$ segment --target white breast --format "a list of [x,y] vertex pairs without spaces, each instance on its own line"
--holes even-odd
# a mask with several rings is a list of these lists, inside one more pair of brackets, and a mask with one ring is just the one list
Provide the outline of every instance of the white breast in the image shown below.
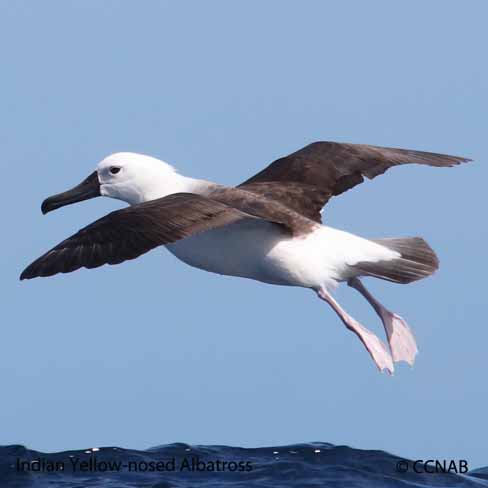
[[176,242],[166,246],[168,250],[185,263],[195,267],[220,274],[250,278],[267,282],[276,283],[269,274],[267,262],[267,257],[271,251],[283,238],[284,234],[279,227],[266,221],[256,220],[244,220],[221,228],[205,232]]
[[278,226],[265,221],[255,220],[238,222],[220,229],[211,230],[166,246],[178,258],[189,265],[215,273],[249,278],[272,284],[317,288],[321,286],[332,288],[339,282],[352,276],[350,266],[360,261],[377,261],[383,259],[394,259],[399,254],[370,241],[336,229],[318,225],[314,231],[302,237],[292,238]]

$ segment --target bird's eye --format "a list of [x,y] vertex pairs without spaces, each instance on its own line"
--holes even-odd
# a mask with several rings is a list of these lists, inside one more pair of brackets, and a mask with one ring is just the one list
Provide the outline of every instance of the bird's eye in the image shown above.
[[110,168],[110,172],[111,174],[115,174],[119,173],[121,168],[116,166],[111,166]]

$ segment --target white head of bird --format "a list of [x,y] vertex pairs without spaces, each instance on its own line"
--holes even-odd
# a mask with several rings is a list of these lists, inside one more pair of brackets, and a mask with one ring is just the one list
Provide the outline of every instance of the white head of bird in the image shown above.
[[100,195],[122,200],[130,204],[134,204],[153,199],[163,197],[170,194],[186,190],[188,186],[188,178],[178,174],[173,166],[159,159],[145,155],[127,152],[119,152],[111,155],[102,160],[97,167],[97,173],[100,185]]
[[50,197],[43,202],[41,209],[44,214],[60,207],[98,196],[106,196],[124,201],[132,205],[146,201],[166,196],[174,193],[191,191],[199,181],[183,176],[176,172],[175,168],[166,162],[150,156],[128,152],[118,152],[110,155],[98,163],[96,170],[78,185],[67,191]]

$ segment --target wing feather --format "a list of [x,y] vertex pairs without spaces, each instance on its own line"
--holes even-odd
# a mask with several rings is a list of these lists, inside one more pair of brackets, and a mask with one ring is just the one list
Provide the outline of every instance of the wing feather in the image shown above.
[[274,199],[315,221],[321,222],[320,211],[332,196],[339,195],[364,181],[364,177],[371,179],[383,173],[391,167],[406,164],[419,164],[437,167],[448,167],[470,161],[468,158],[413,150],[356,144],[331,142],[315,142],[287,156],[277,160],[238,187]]
[[257,218],[230,206],[196,194],[178,193],[113,212],[94,222],[62,242],[33,262],[22,273],[19,279],[28,279],[75,271],[81,267],[94,268],[106,264],[117,264],[137,257],[158,246],[170,243],[206,230],[227,225],[242,219],[252,219]]

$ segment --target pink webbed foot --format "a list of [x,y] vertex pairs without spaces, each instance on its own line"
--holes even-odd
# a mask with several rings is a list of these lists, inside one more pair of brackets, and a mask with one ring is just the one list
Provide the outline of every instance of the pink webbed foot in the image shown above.
[[382,321],[386,332],[392,356],[394,362],[404,361],[413,366],[418,351],[415,339],[411,330],[404,319],[398,315],[390,311],[371,295],[358,278],[353,278],[348,281],[348,285],[359,291],[367,300],[372,306]]
[[335,300],[325,288],[318,289],[318,296],[329,304],[341,319],[347,328],[355,333],[359,338],[366,348],[381,373],[385,369],[391,376],[394,371],[394,367],[392,357],[387,347],[377,336],[362,325],[347,313]]
[[398,315],[389,311],[384,308],[381,312],[381,316],[385,329],[392,354],[393,360],[394,362],[404,361],[413,367],[418,350],[414,336],[410,328],[404,319]]
[[351,318],[350,322],[346,324],[349,329],[356,333],[370,354],[380,372],[386,370],[388,374],[392,375],[394,372],[394,366],[392,357],[385,343],[381,340],[372,332],[367,329],[354,319]]

